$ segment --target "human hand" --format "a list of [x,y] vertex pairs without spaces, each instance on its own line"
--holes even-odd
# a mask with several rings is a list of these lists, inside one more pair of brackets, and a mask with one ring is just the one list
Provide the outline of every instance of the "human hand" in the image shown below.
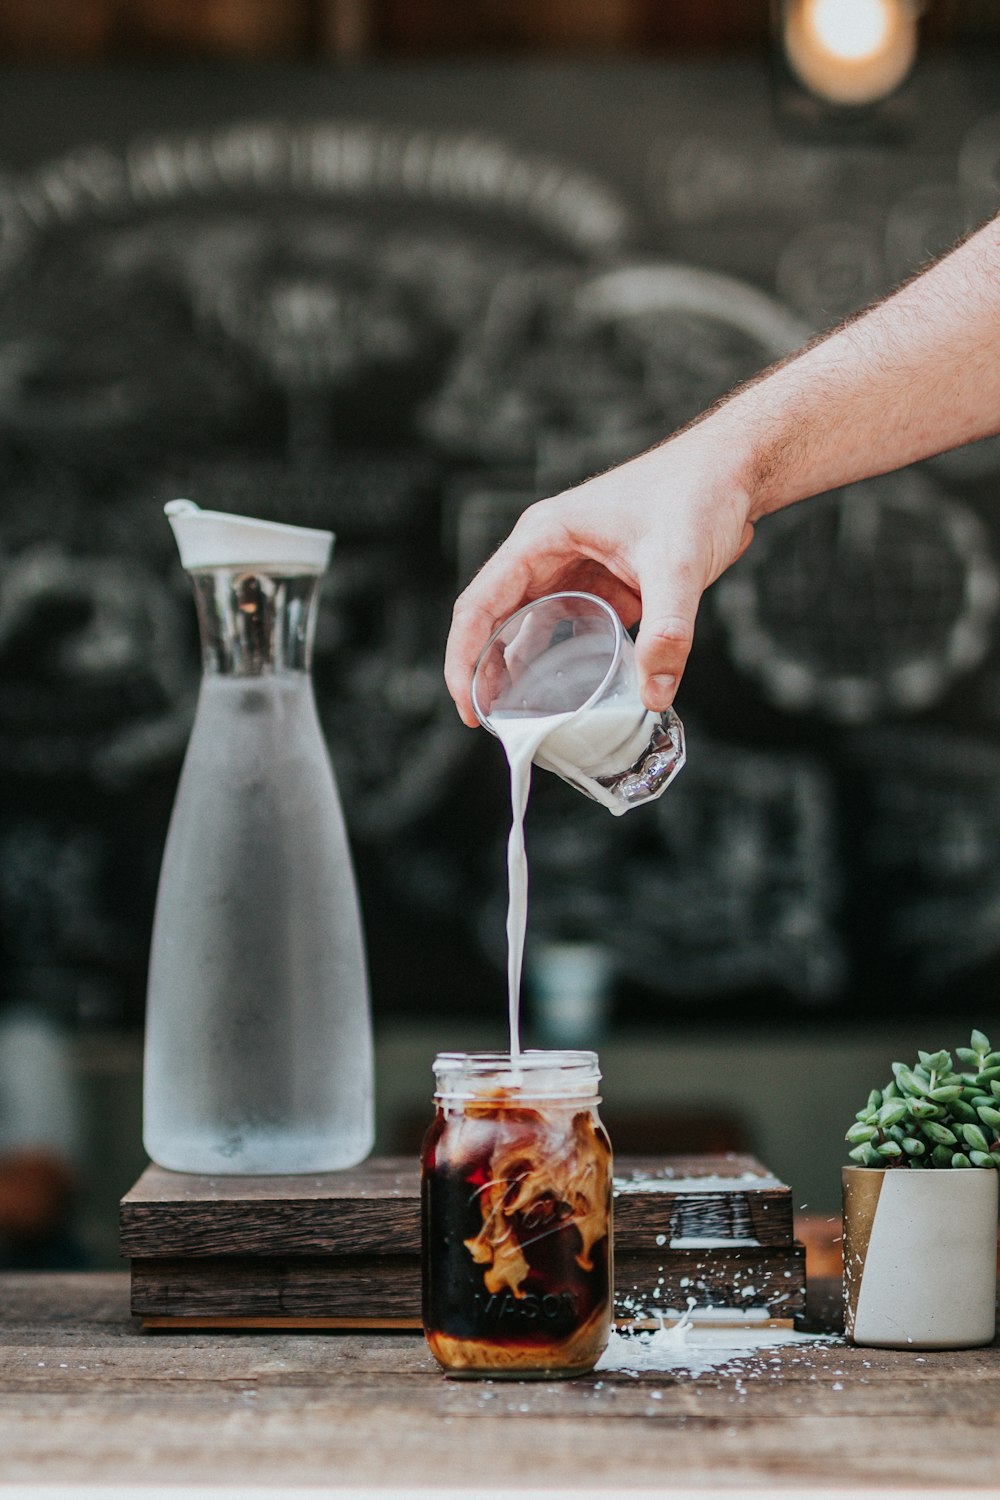
[[696,426],[665,444],[561,494],[532,505],[455,603],[445,662],[445,679],[463,721],[476,725],[470,694],[472,671],[479,654],[495,627],[525,603],[552,592],[579,590],[599,595],[611,605],[628,629],[642,618],[635,648],[641,695],[647,708],[661,712],[673,701],[691,646],[701,592],[745,551],[753,536],[750,499],[719,459],[720,439],[710,444]]

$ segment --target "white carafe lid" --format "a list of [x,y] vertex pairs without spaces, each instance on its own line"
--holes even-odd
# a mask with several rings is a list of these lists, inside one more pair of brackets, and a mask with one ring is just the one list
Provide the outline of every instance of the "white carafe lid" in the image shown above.
[[177,541],[182,565],[186,571],[221,567],[255,567],[300,569],[321,572],[327,567],[335,535],[329,531],[295,526],[200,508],[188,499],[176,499],[167,503],[164,508]]

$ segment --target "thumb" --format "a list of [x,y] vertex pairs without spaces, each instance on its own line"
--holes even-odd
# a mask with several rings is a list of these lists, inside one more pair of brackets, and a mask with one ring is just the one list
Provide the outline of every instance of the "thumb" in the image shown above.
[[660,559],[653,585],[641,587],[643,611],[636,643],[636,659],[639,675],[640,694],[647,708],[660,713],[671,705],[684,671],[693,640],[694,627],[701,591],[689,570],[679,571]]

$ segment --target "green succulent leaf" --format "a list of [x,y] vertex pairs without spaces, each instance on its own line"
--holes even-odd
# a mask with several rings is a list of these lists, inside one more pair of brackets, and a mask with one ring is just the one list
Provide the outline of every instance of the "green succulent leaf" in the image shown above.
[[990,1042],[983,1032],[974,1029],[971,1034],[970,1045],[973,1049],[982,1054],[988,1054],[991,1049]]
[[850,1159],[863,1166],[878,1166],[882,1164],[881,1159],[869,1143],[863,1143],[853,1148],[848,1154]]
[[956,1119],[963,1122],[975,1122],[977,1118],[976,1112],[971,1105],[967,1103],[962,1099],[957,1099],[951,1102],[950,1109],[951,1115]]
[[936,1145],[931,1154],[931,1160],[936,1167],[950,1167],[952,1157],[952,1153],[950,1149],[943,1145]]
[[908,1102],[909,1113],[912,1117],[919,1120],[932,1120],[945,1118],[947,1112],[944,1108],[925,1099],[915,1099]]
[[879,1109],[883,1101],[881,1090],[873,1089],[869,1095],[866,1108],[868,1112]]
[[959,1130],[963,1139],[968,1146],[980,1152],[989,1152],[990,1146],[988,1140],[977,1124],[964,1124],[959,1126]]
[[893,1078],[882,1090],[882,1098],[883,1102],[888,1099],[899,1097],[899,1091]]
[[912,1157],[919,1157],[925,1155],[927,1149],[925,1143],[914,1137],[907,1136],[903,1139],[902,1144],[903,1149],[906,1154]]
[[845,1139],[854,1144],[858,1144],[872,1140],[877,1136],[878,1131],[875,1126],[858,1122],[850,1127],[846,1133]]
[[989,1152],[985,1152],[973,1149],[970,1153],[970,1158],[974,1167],[981,1168],[992,1168],[994,1164],[992,1156]]
[[1000,1098],[1000,1080],[992,1080],[990,1083],[991,1094],[996,1098]]
[[884,1128],[889,1128],[908,1116],[909,1112],[909,1105],[905,1100],[895,1099],[885,1102],[878,1111],[878,1123]]
[[977,1083],[984,1087],[989,1085],[992,1080],[1000,1079],[1000,1067],[989,1067],[981,1070],[977,1076]]
[[932,1054],[922,1051],[918,1051],[918,1058],[923,1067],[930,1072],[942,1073],[951,1071],[952,1065],[952,1059],[950,1053],[943,1049]]
[[962,1085],[945,1085],[932,1088],[929,1093],[929,1097],[937,1103],[949,1102],[961,1098],[962,1092]]
[[900,1144],[893,1140],[888,1140],[881,1143],[875,1150],[880,1157],[890,1159],[899,1158],[902,1154],[902,1148]]
[[951,1161],[951,1166],[956,1169],[963,1168],[972,1168],[972,1163],[968,1155],[961,1152],[957,1152],[953,1154]]
[[895,1075],[897,1084],[904,1096],[917,1097],[925,1096],[929,1091],[929,1079],[921,1079],[917,1070],[912,1070],[903,1065],[899,1065]]
[[979,1118],[984,1124],[995,1130],[1000,1130],[1000,1111],[991,1104],[982,1104],[977,1110]]
[[925,1121],[922,1126],[924,1134],[934,1143],[944,1146],[953,1146],[958,1143],[957,1136],[947,1127],[935,1121]]
[[955,1054],[959,1061],[968,1068],[976,1069],[981,1065],[982,1055],[970,1048],[962,1047],[956,1047]]

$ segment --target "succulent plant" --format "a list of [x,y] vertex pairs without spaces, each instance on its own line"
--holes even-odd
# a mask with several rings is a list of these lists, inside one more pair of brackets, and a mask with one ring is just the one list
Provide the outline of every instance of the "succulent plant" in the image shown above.
[[932,1168],[1000,1168],[1000,1051],[992,1052],[989,1040],[981,1031],[973,1030],[969,1047],[956,1047],[954,1057],[945,1049],[932,1054],[920,1050],[916,1066],[893,1062],[893,1079],[882,1090],[874,1089],[845,1136],[852,1146],[849,1156],[856,1163],[865,1167],[925,1169]]

